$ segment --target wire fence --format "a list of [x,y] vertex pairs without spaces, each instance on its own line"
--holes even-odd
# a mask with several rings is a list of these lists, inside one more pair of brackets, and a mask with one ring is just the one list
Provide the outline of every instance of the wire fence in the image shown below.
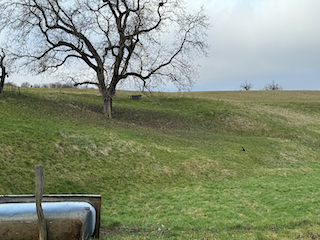
[[19,95],[25,93],[31,93],[38,92],[40,91],[44,93],[48,92],[53,93],[74,93],[76,92],[82,94],[99,94],[99,90],[94,88],[83,88],[69,87],[66,85],[60,85],[60,87],[53,87],[55,88],[43,86],[45,87],[38,87],[39,85],[36,87],[31,86],[27,87],[22,86],[17,86],[13,84],[5,84],[2,90],[4,90],[1,92],[14,92],[14,93]]
[[30,87],[22,87],[10,84],[5,84],[3,88],[3,92],[13,92],[21,94],[19,93],[24,92],[28,92],[34,89],[34,90],[42,88],[41,89],[53,90],[54,89],[61,92],[61,89],[66,90],[72,89],[76,89],[77,88],[66,87],[62,85],[62,87],[56,87],[52,88],[48,87],[40,87],[40,85],[39,85],[36,87],[28,86]]
[[11,85],[5,84],[3,87],[2,91],[5,92],[14,92],[20,94],[20,87],[14,86],[16,85]]

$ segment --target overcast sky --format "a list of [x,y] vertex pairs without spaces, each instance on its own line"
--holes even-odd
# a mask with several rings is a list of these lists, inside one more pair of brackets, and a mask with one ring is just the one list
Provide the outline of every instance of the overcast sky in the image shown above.
[[208,58],[200,59],[200,80],[194,90],[239,90],[241,84],[245,82],[252,83],[255,90],[260,90],[268,83],[275,81],[286,90],[320,90],[320,0],[196,0],[188,0],[191,8],[203,5],[209,15],[212,27],[209,34],[209,43],[211,47]]
[[[201,66],[199,70],[200,79],[193,90],[198,91],[233,90],[240,90],[240,85],[246,81],[252,84],[254,90],[260,90],[267,84],[273,81],[282,86],[284,90],[320,90],[320,0],[186,0],[190,9],[196,9],[203,5],[210,18],[211,28],[209,32],[208,40],[210,47],[209,56],[196,60]],[[36,81],[35,77],[29,77],[23,79],[30,82]],[[176,91],[174,87],[169,85],[163,90]],[[9,78],[19,84],[22,80]]]

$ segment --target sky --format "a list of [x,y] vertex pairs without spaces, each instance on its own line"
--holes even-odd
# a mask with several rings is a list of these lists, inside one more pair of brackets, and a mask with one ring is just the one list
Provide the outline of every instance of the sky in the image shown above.
[[199,0],[195,1],[189,0],[189,8],[196,8],[203,5],[210,18],[211,27],[208,38],[210,48],[208,57],[199,59],[200,69],[200,80],[195,87],[194,91],[235,90],[240,90],[240,86],[245,82],[253,84],[253,90],[262,90],[265,85],[274,81],[287,90],[320,90],[320,0]]
[[[191,91],[207,91],[238,90],[245,81],[253,85],[252,90],[262,90],[265,85],[274,81],[285,90],[320,90],[320,0],[185,0],[190,10],[198,9],[203,6],[210,19],[211,28],[208,33],[208,43],[210,47],[208,57],[203,57],[196,60],[195,64],[199,64],[199,80]],[[23,81],[34,82],[39,82],[39,78],[30,76],[22,78],[10,79],[19,84]],[[178,91],[175,87],[169,84],[163,89],[167,91]],[[49,83],[42,79],[40,83]]]

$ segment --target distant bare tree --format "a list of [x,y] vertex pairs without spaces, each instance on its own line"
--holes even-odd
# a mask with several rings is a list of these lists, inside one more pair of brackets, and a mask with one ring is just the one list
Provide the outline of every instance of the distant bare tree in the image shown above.
[[7,82],[3,85],[8,86],[17,87],[17,85],[13,82],[9,82],[11,81]]
[[23,82],[21,85],[21,87],[25,87],[28,88],[32,85],[28,82]]
[[50,88],[62,88],[62,86],[63,84],[59,82],[57,82],[49,84]]
[[8,77],[8,72],[7,74],[5,65],[4,60],[6,56],[5,52],[3,48],[1,48],[0,57],[0,66],[1,70],[0,83],[0,93],[1,95],[4,86],[5,78]]
[[61,88],[77,88],[72,84],[70,83],[66,83],[62,85]]
[[267,84],[264,88],[264,90],[281,90],[283,89],[282,86],[281,86],[274,81],[273,80],[271,84]]
[[241,89],[243,89],[247,91],[252,90],[250,89],[254,86],[250,83],[246,83],[248,82],[246,80],[245,83],[241,85],[240,84]]
[[49,88],[57,88],[58,84],[57,86],[57,83],[50,83],[49,86]]
[[142,89],[150,88],[163,85],[167,82],[173,82],[178,88],[186,88],[193,85],[197,77],[196,66],[193,62],[195,56],[207,53],[206,32],[209,28],[208,19],[202,9],[193,13],[188,13],[183,0],[115,0],[24,0],[0,0],[1,26],[8,31],[8,39],[15,48],[15,53],[21,63],[38,73],[50,70],[54,71],[64,65],[73,64],[89,70],[95,74],[96,80],[79,82],[74,85],[95,84],[101,92],[104,104],[103,112],[110,117],[112,116],[112,99],[115,94],[117,84],[125,80],[136,81]]

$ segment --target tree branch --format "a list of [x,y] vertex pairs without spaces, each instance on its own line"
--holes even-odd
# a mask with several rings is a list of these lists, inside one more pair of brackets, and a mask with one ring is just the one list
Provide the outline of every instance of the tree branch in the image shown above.
[[80,85],[89,84],[98,86],[100,85],[96,82],[95,82],[85,81],[87,82],[75,83],[74,85],[75,87]]

